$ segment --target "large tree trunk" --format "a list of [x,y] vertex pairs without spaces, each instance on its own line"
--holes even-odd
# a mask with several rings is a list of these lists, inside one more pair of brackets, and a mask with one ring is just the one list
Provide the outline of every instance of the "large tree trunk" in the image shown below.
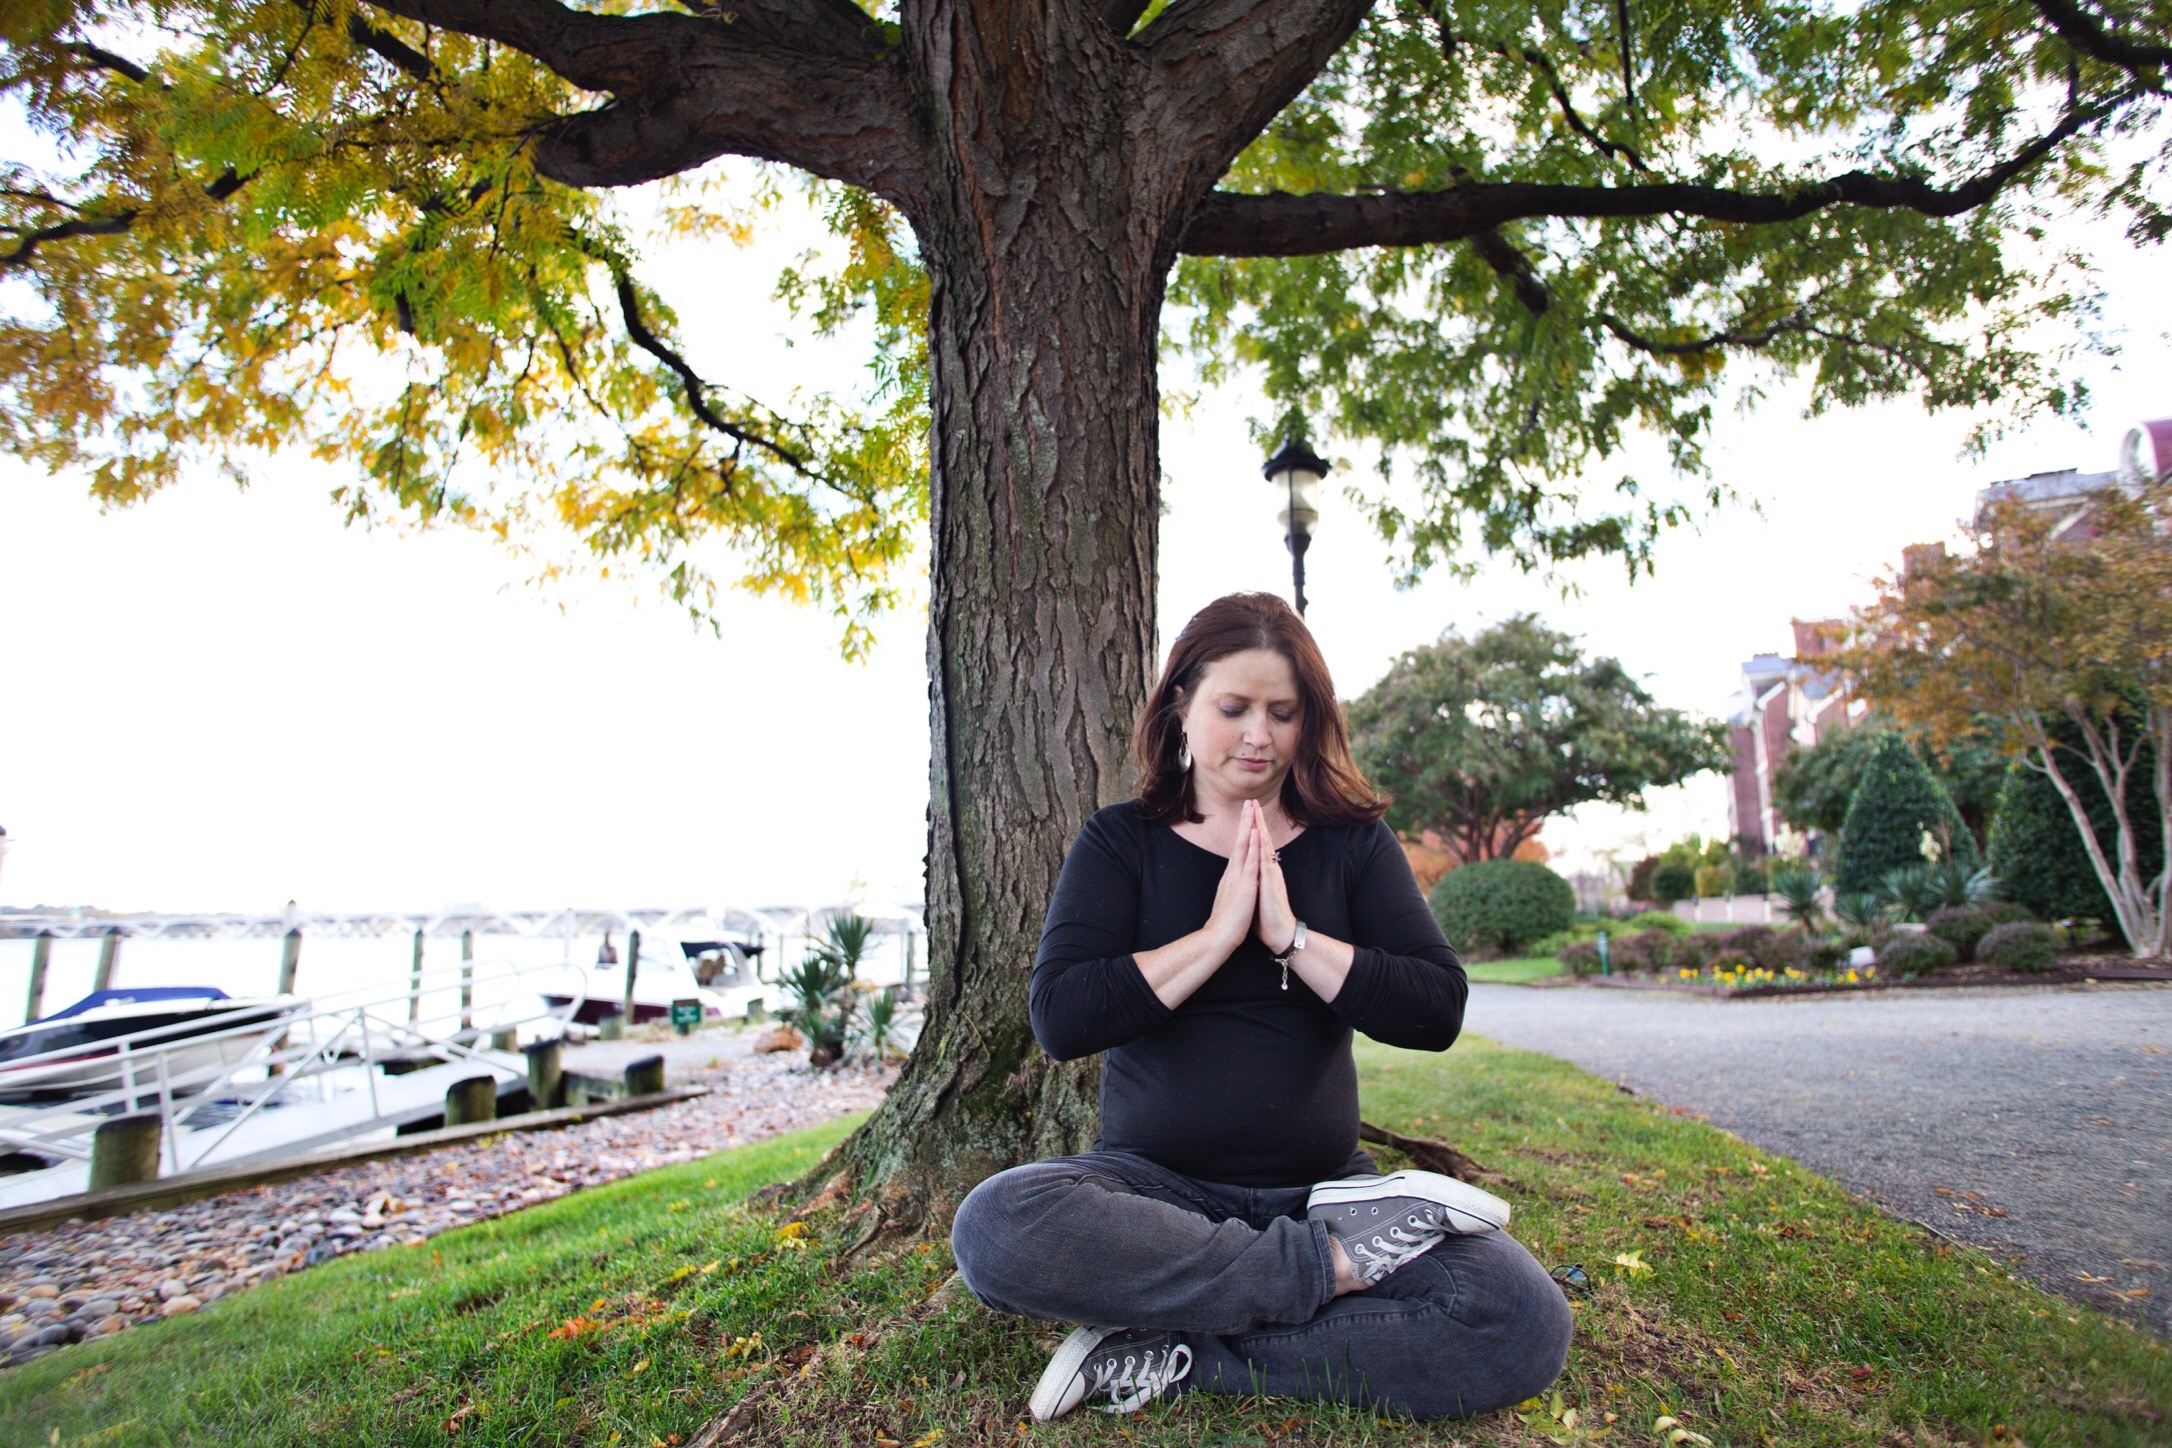
[[1128,740],[1153,667],[1158,499],[1156,345],[1173,236],[1140,195],[1160,189],[1131,174],[1123,48],[1107,27],[1053,24],[992,36],[986,11],[926,26],[914,63],[922,95],[931,97],[933,200],[913,221],[932,277],[932,565],[928,651],[932,756],[927,877],[931,1010],[919,1045],[882,1109],[845,1148],[844,1161],[903,1218],[939,1223],[972,1183],[1018,1161],[1087,1148],[1097,1122],[1098,1062],[1051,1063],[1032,1041],[1026,994],[1040,926],[1068,842],[1091,812],[1133,793]]

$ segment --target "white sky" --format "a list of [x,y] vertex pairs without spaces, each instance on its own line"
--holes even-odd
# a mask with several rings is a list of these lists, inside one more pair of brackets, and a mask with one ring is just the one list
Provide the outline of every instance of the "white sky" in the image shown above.
[[[336,476],[304,460],[263,462],[246,494],[206,475],[121,514],[101,515],[78,480],[0,462],[0,815],[13,845],[0,869],[0,905],[88,904],[127,909],[426,908],[462,900],[509,906],[818,902],[860,886],[871,901],[919,898],[927,776],[922,621],[916,611],[888,619],[871,663],[841,663],[828,615],[734,595],[719,640],[622,580],[529,590],[522,568],[476,536],[347,530],[327,498]],[[1748,655],[1789,648],[1788,619],[1845,612],[1909,542],[1946,536],[1983,483],[2049,467],[2110,468],[2124,427],[2172,411],[2164,364],[2172,291],[2152,281],[2162,257],[2103,254],[2129,351],[2121,364],[2091,360],[2093,433],[2049,419],[2022,427],[1981,466],[1955,459],[1966,422],[1901,405],[1803,422],[1781,392],[1752,418],[1725,421],[1713,452],[1719,475],[1759,501],[1664,543],[1656,577],[1629,588],[1612,562],[1572,571],[1586,595],[1565,603],[1551,584],[1496,567],[1468,586],[1442,577],[1405,594],[1390,588],[1380,547],[1330,484],[1307,569],[1312,621],[1345,697],[1361,692],[1399,651],[1527,609],[1644,675],[1662,702],[1709,714],[1720,709]],[[1244,417],[1257,400],[1232,388],[1165,424],[1162,637],[1223,591],[1289,587],[1288,561]],[[796,228],[749,250],[680,254],[651,273],[677,305],[697,366],[778,402],[786,385],[851,386],[852,349],[789,345],[790,317],[761,298],[806,238]],[[1568,860],[1726,826],[1722,783],[1710,776],[1661,797],[1643,820],[1600,810],[1547,831]]]

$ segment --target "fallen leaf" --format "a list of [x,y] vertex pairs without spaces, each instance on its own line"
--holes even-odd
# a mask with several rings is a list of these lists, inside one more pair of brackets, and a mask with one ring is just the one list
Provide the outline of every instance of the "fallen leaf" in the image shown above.
[[2099,1284],[2108,1282],[2113,1279],[2109,1276],[2097,1276],[2085,1272],[2075,1274],[2074,1280],[2090,1284]]
[[2129,1300],[2138,1300],[2150,1296],[2150,1290],[2147,1286],[2128,1290],[2113,1290],[2111,1295]]
[[1634,1251],[1618,1254],[1613,1259],[1613,1263],[1632,1278],[1650,1274],[1655,1270],[1650,1265],[1643,1262],[1640,1249]]

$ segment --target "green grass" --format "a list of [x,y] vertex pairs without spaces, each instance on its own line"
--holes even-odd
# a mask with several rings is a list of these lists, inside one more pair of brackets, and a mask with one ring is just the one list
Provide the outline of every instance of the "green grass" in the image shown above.
[[1466,961],[1465,970],[1469,979],[1476,982],[1521,984],[1562,974],[1561,963],[1551,955],[1504,960],[1472,963]]
[[[340,1261],[221,1301],[202,1313],[81,1346],[0,1375],[0,1443],[515,1444],[673,1445],[747,1393],[731,1442],[762,1445],[1105,1444],[1647,1444],[1662,1413],[1724,1445],[2162,1444],[2172,1412],[2172,1352],[2146,1334],[2017,1282],[1994,1261],[1888,1219],[1829,1182],[1555,1060],[1468,1037],[1444,1058],[1361,1045],[1359,1059],[1367,1118],[1459,1144],[1491,1169],[1517,1209],[1516,1232],[1544,1262],[1581,1261],[1599,1286],[1576,1306],[1579,1330],[1557,1401],[1471,1423],[1408,1425],[1341,1407],[1193,1395],[1120,1421],[1088,1413],[1022,1430],[1024,1400],[1059,1329],[992,1316],[952,1286],[941,1246],[907,1244],[838,1262],[863,1220],[829,1209],[798,1240],[732,1201],[757,1180],[800,1172],[842,1128],[802,1134],[595,1190],[408,1248]],[[611,1325],[565,1335],[575,1317]]]

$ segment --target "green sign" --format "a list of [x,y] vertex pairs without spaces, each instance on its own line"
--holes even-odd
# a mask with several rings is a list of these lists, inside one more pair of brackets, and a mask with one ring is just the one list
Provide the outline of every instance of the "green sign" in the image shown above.
[[701,1023],[703,1016],[702,1003],[697,999],[679,999],[672,1002],[670,1009],[670,1018],[673,1026],[681,1036],[687,1034]]

